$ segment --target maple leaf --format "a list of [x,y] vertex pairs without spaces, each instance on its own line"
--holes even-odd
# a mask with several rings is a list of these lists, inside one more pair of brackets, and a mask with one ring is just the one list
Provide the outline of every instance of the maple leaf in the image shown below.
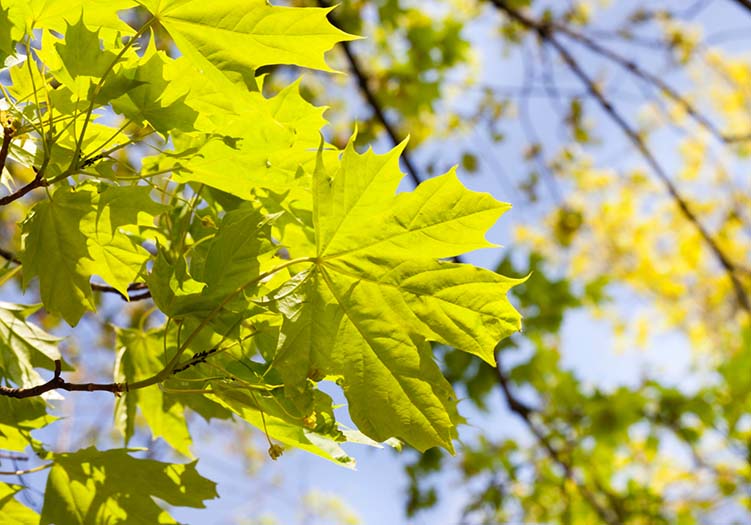
[[413,192],[394,195],[402,176],[397,162],[404,143],[386,155],[356,154],[351,140],[335,170],[328,170],[320,159],[313,180],[313,219],[316,238],[315,262],[276,293],[279,309],[286,316],[274,365],[280,370],[287,387],[301,395],[307,378],[337,377],[348,400],[352,419],[365,434],[380,442],[395,435],[421,450],[440,444],[452,451],[456,397],[431,356],[428,341],[439,342],[476,355],[494,365],[493,349],[500,340],[520,329],[520,316],[506,298],[507,291],[521,280],[510,279],[481,268],[439,260],[474,249],[490,246],[483,234],[509,206],[486,194],[466,190],[453,171],[423,183]]

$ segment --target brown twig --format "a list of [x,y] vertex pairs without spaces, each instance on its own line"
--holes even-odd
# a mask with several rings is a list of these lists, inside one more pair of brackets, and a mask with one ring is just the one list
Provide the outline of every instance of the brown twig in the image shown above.
[[2,257],[7,260],[16,264],[21,264],[21,261],[11,252],[2,248],[0,248],[0,257]]
[[39,396],[49,391],[59,389],[69,391],[106,391],[118,395],[129,390],[127,383],[110,383],[106,384],[96,383],[70,383],[64,380],[61,376],[61,360],[55,360],[55,367],[53,379],[43,384],[27,388],[11,388],[0,385],[0,396],[15,398],[19,399]]
[[48,181],[43,178],[43,170],[37,170],[35,178],[29,183],[10,194],[0,198],[0,206],[4,206],[19,199],[34,189],[48,185]]
[[0,148],[0,173],[4,168],[6,163],[10,145],[12,140],[12,138],[15,133],[15,128],[11,125],[6,126],[3,122],[3,136],[2,145]]
[[567,49],[554,36],[552,26],[548,23],[535,21],[513,8],[504,0],[488,0],[497,8],[518,23],[537,34],[540,40],[552,46],[574,75],[579,79],[603,110],[628,138],[659,179],[685,218],[693,225],[730,279],[739,305],[746,312],[751,313],[751,302],[737,275],[737,270],[734,264],[717,243],[692,210],[686,200],[636,130],[630,125],[616,108],[602,93],[593,80],[582,68]]

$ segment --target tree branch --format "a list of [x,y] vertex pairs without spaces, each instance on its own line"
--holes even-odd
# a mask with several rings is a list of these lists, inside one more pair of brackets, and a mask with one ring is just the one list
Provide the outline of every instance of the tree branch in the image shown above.
[[574,468],[570,462],[564,459],[560,451],[556,448],[538,425],[533,421],[532,416],[536,411],[516,397],[512,392],[500,359],[500,352],[496,349],[495,354],[497,364],[496,368],[498,380],[508,408],[521,419],[543,448],[553,462],[563,469],[566,478],[570,479],[574,482],[585,501],[596,513],[603,522],[609,525],[621,525],[622,521],[617,514],[602,505],[595,496],[583,482],[577,479]]
[[15,133],[15,129],[12,125],[12,122],[8,121],[3,123],[3,136],[2,145],[0,148],[0,173],[4,169],[6,162],[12,138]]
[[736,267],[699,220],[685,199],[640,135],[625,119],[615,107],[604,95],[567,49],[555,38],[552,26],[548,23],[535,21],[508,5],[507,0],[488,0],[500,11],[529,30],[537,34],[542,41],[552,46],[574,75],[579,79],[603,110],[628,138],[656,175],[685,218],[693,225],[730,279],[739,307],[751,314],[751,302],[738,277]]
[[751,0],[733,0],[742,8],[744,8],[751,13]]
[[50,464],[46,464],[42,465],[32,468],[23,470],[7,471],[0,471],[0,476],[18,476],[32,473],[41,471],[46,469],[52,466],[51,462]]
[[55,360],[55,369],[53,378],[46,383],[34,387],[24,388],[11,388],[4,386],[0,386],[0,396],[15,398],[19,399],[39,396],[49,391],[59,389],[69,391],[106,391],[118,395],[123,392],[129,391],[128,383],[111,383],[107,384],[93,383],[70,383],[61,378],[61,360]]
[[[396,130],[389,122],[382,107],[375,94],[371,88],[368,76],[362,67],[357,57],[353,52],[349,42],[345,41],[340,43],[349,64],[351,70],[357,81],[358,88],[368,104],[371,108],[376,118],[384,128],[391,141],[395,146],[402,142]],[[415,186],[421,184],[421,179],[411,158],[406,149],[402,153],[401,157],[407,171]],[[332,5],[326,0],[317,0],[320,7],[328,8]],[[329,17],[333,18],[332,13],[329,13]]]
[[36,170],[36,176],[32,181],[14,192],[1,198],[0,199],[0,206],[4,206],[19,199],[34,189],[48,185],[48,181],[43,178],[43,170]]
[[751,133],[741,134],[727,134],[723,132],[695,107],[687,98],[683,96],[658,76],[641,68],[638,64],[631,60],[602,45],[585,35],[575,31],[563,24],[555,23],[549,26],[554,30],[563,34],[580,43],[591,51],[613,62],[642,80],[656,87],[663,92],[679,106],[696,122],[720,141],[729,144],[747,141],[751,140]]

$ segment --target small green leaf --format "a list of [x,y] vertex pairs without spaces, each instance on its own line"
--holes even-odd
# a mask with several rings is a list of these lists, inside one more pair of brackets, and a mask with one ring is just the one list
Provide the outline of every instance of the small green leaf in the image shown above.
[[[161,437],[176,450],[185,456],[191,457],[190,449],[191,441],[183,406],[168,399],[157,385],[128,392],[123,395],[126,406],[132,403],[139,407],[155,439]],[[165,350],[163,332],[154,330],[145,332],[140,330],[117,329],[117,344],[120,354],[117,381],[130,383],[150,377],[162,371],[171,356],[166,354],[168,350],[174,353],[174,341],[167,341],[172,347]],[[133,410],[129,407],[125,413],[132,416]],[[126,422],[126,429],[133,426],[132,422]]]
[[32,323],[26,321],[26,317],[32,313],[38,308],[0,302],[0,377],[9,381],[21,387],[28,387],[43,383],[44,379],[33,369],[39,367],[54,370],[54,360],[62,359],[57,346],[61,339],[53,336]]
[[150,188],[139,186],[126,187],[112,186],[100,193],[90,184],[73,189],[65,186],[58,189],[50,200],[38,203],[23,225],[23,233],[25,250],[21,256],[24,268],[24,286],[35,276],[39,276],[41,297],[48,311],[60,315],[71,325],[76,325],[85,310],[94,310],[94,305],[89,279],[96,274],[125,295],[129,284],[136,279],[149,253],[127,234],[126,229],[151,224],[154,215],[163,209],[150,199]]

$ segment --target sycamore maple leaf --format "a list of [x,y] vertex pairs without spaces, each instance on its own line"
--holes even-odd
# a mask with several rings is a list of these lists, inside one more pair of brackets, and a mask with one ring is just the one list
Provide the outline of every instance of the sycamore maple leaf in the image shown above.
[[519,282],[478,267],[441,260],[475,249],[492,246],[483,235],[510,206],[487,194],[468,191],[453,171],[425,182],[412,192],[395,194],[402,175],[397,162],[404,143],[386,155],[358,154],[350,141],[335,170],[326,169],[320,157],[312,185],[316,251],[313,264],[299,273],[276,294],[280,310],[285,316],[275,363],[289,389],[302,395],[308,378],[336,377],[348,400],[351,417],[360,430],[377,441],[397,436],[421,450],[438,445],[451,449],[456,424],[455,394],[432,358],[429,341],[450,345],[494,364],[493,350],[500,340],[520,329],[520,315],[507,300],[506,291]]

